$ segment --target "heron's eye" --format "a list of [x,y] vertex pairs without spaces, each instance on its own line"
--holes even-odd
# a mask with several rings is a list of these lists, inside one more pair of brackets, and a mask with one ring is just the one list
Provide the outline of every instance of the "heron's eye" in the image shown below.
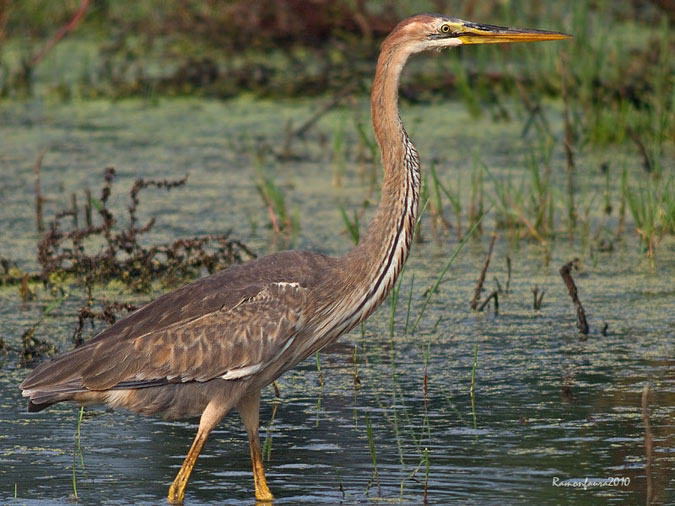
[[446,24],[443,24],[440,28],[440,30],[441,32],[446,34],[451,32],[451,28],[450,25]]

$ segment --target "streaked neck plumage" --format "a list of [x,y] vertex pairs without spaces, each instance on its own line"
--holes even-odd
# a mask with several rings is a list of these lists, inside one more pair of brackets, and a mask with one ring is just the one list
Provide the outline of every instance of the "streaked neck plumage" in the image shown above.
[[374,218],[361,242],[346,257],[345,284],[354,288],[351,299],[355,305],[351,308],[355,324],[366,318],[386,296],[400,273],[411,247],[418,211],[420,188],[420,170],[418,153],[410,141],[401,121],[398,106],[398,93],[399,79],[403,66],[412,52],[409,45],[400,44],[398,38],[390,36],[383,44],[377,66],[371,98],[372,117],[375,134],[381,149],[384,174],[380,201]]

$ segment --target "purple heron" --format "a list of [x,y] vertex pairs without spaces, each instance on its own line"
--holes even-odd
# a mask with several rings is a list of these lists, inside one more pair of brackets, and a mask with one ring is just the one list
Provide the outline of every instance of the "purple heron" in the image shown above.
[[160,414],[171,419],[201,415],[197,435],[167,495],[170,503],[182,503],[188,479],[210,432],[234,406],[239,412],[249,439],[256,499],[262,501],[274,500],[266,482],[258,433],[260,392],[283,373],[365,320],[385,298],[397,278],[408,255],[417,218],[420,189],[420,167],[418,153],[409,138],[398,114],[398,81],[406,60],[413,54],[471,44],[545,41],[569,38],[564,33],[483,25],[435,14],[420,14],[400,22],[383,42],[376,69],[371,98],[373,128],[381,150],[384,175],[379,206],[364,238],[347,255],[337,258],[301,251],[286,251],[234,266],[160,297],[111,326],[80,347],[39,365],[21,384],[23,395],[30,398],[28,410],[34,413],[60,401],[72,401],[82,405],[105,404],[145,415]]

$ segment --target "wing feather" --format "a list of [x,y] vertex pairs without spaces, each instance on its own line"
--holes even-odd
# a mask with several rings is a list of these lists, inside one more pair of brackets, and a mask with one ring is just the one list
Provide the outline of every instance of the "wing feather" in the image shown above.
[[[45,404],[67,400],[70,392],[127,388],[141,388],[174,382],[207,381],[214,378],[239,379],[258,373],[292,344],[307,319],[310,287],[318,285],[333,269],[336,259],[311,253],[294,251],[280,253],[236,266],[196,281],[157,299],[108,328],[82,346],[39,365],[21,384],[24,395],[42,400]],[[50,392],[59,392],[59,397],[50,397]]]
[[301,328],[303,310],[306,306],[306,289],[296,285],[272,283],[265,286],[253,297],[243,300],[233,308],[223,308],[191,321],[174,325],[166,329],[149,333],[113,347],[108,346],[95,349],[89,366],[82,371],[83,386],[91,390],[103,390],[111,388],[121,382],[154,382],[161,379],[180,382],[197,381],[201,382],[220,377],[227,379],[239,379],[256,373],[281,353]]

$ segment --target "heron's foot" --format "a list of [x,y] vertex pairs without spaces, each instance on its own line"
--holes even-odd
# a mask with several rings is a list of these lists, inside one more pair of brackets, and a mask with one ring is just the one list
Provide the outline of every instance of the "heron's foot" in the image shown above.
[[[261,502],[270,503],[274,500],[274,496],[269,489],[266,480],[262,458],[259,445],[253,445],[251,446],[252,451],[253,469],[256,503]],[[257,436],[254,441],[258,441]]]
[[180,479],[179,475],[169,488],[168,497],[168,502],[173,505],[182,505],[184,501],[185,490],[187,483],[186,479],[183,483]]
[[270,491],[266,484],[263,486],[259,486],[256,483],[256,488],[255,493],[256,503],[262,502],[266,503],[270,503],[274,501],[274,496]]

